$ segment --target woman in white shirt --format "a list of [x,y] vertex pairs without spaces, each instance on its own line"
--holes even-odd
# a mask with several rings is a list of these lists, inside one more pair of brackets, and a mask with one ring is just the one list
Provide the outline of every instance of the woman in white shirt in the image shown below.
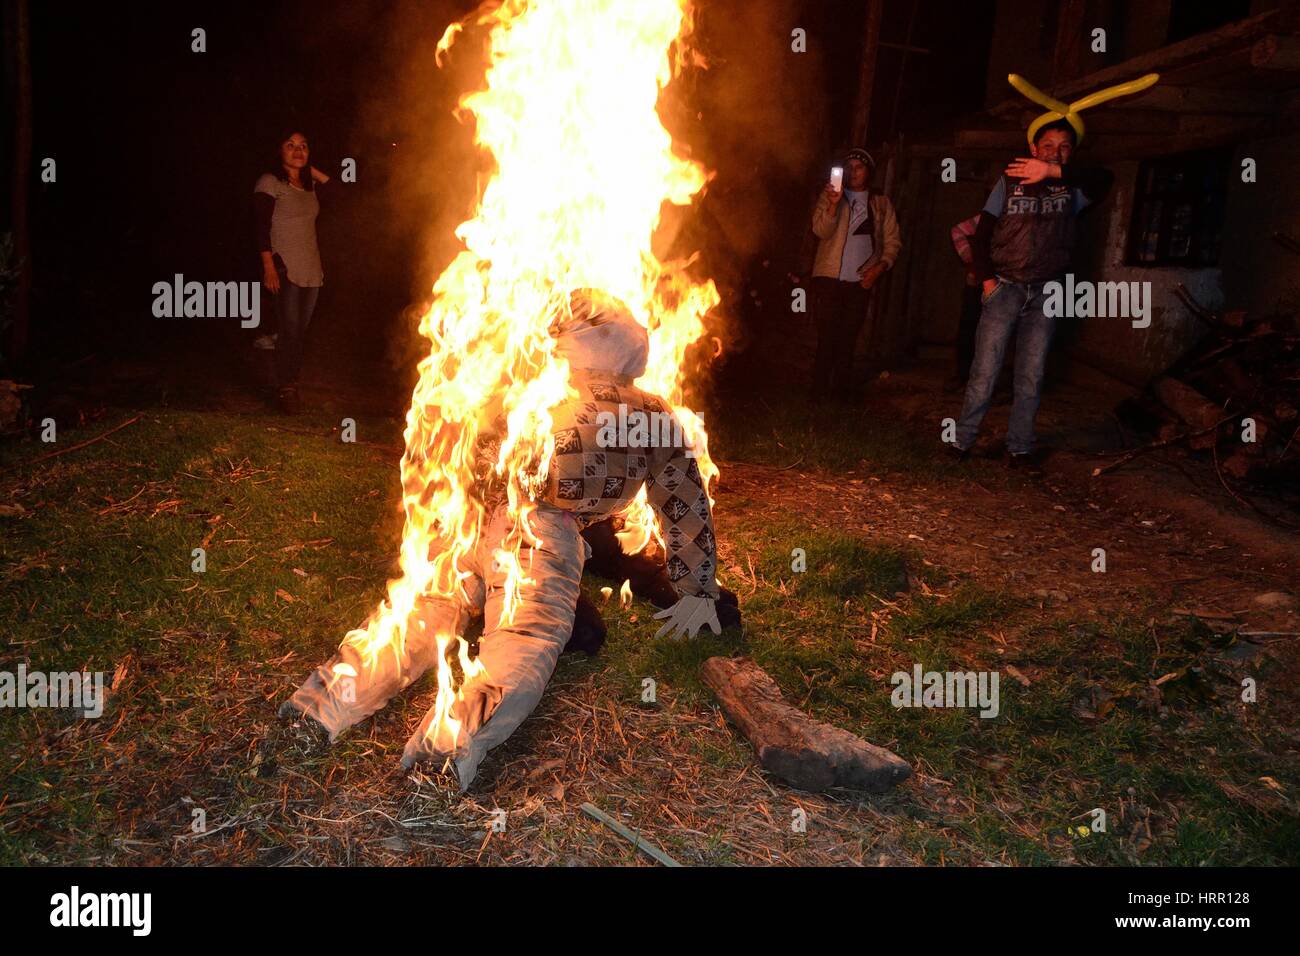
[[264,286],[276,297],[279,326],[275,348],[276,383],[281,410],[290,415],[299,412],[298,379],[302,361],[305,336],[324,280],[316,232],[319,203],[314,186],[328,182],[330,178],[310,165],[307,137],[296,131],[281,138],[275,163],[256,183],[254,199]]

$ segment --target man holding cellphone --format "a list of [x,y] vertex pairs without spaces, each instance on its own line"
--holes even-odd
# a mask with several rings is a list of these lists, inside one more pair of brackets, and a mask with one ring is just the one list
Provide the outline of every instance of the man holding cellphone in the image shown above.
[[869,182],[875,164],[867,150],[855,147],[846,154],[843,165],[836,167],[814,210],[811,227],[819,240],[811,280],[814,318],[817,330],[817,345],[813,376],[812,401],[820,401],[827,396],[840,400],[852,399],[852,366],[857,339],[866,316],[870,292],[882,275],[893,267],[902,245],[895,211],[888,198],[870,189]]

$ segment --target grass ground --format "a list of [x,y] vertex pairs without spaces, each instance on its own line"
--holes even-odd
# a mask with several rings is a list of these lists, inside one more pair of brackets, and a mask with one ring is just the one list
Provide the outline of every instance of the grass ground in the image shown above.
[[[578,809],[587,800],[623,818],[685,863],[1285,864],[1300,861],[1292,648],[1244,641],[1235,629],[1172,612],[1188,596],[1148,581],[1107,602],[1076,587],[1068,604],[1043,600],[1022,576],[990,575],[967,560],[958,540],[999,541],[990,520],[942,535],[904,533],[889,524],[927,495],[955,511],[966,496],[988,494],[1009,513],[1039,492],[988,467],[962,472],[880,418],[842,416],[835,426],[757,406],[743,433],[719,425],[713,452],[728,463],[717,495],[723,581],[740,594],[746,628],[689,642],[654,641],[649,606],[606,607],[611,640],[597,658],[566,655],[539,712],[485,764],[479,783],[463,797],[445,777],[396,769],[402,745],[432,695],[427,679],[323,754],[276,749],[275,707],[381,596],[399,538],[394,421],[360,421],[361,444],[343,444],[329,422],[155,410],[105,440],[66,455],[33,462],[48,446],[10,447],[0,481],[0,668],[107,671],[114,687],[104,716],[88,721],[58,711],[16,710],[0,716],[0,863],[649,862]],[[767,777],[718,713],[697,675],[706,656],[742,652],[755,657],[796,705],[903,755],[917,774],[890,795],[800,794]],[[999,670],[1002,710],[993,720],[964,709],[894,709],[889,676],[919,663],[926,670]],[[1262,687],[1258,704],[1240,701],[1243,675]],[[1088,830],[1094,807],[1106,810],[1106,832]],[[495,808],[508,812],[504,834],[487,825]],[[1001,563],[1029,565],[1036,559],[1011,549]],[[192,571],[193,548],[206,549],[207,571]],[[808,815],[807,833],[791,830],[793,809]],[[1063,496],[1060,522],[1074,520],[1075,503]],[[805,551],[807,571],[792,570],[793,549]],[[193,831],[194,810],[206,813],[207,830]],[[656,701],[642,700],[647,677],[654,681]],[[1187,554],[1193,567],[1220,558]]]

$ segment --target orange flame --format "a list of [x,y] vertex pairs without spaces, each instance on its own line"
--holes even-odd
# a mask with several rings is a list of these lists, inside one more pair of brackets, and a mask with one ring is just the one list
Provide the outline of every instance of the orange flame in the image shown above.
[[[597,288],[624,301],[650,334],[649,365],[637,386],[669,399],[680,418],[707,483],[715,476],[702,420],[681,404],[684,351],[704,333],[703,317],[720,300],[712,281],[696,281],[687,274],[688,263],[663,263],[650,246],[664,202],[687,206],[708,180],[701,165],[678,156],[655,110],[660,93],[686,59],[691,20],[683,0],[506,0],[486,4],[467,21],[450,26],[437,47],[440,65],[455,41],[485,27],[488,63],[483,88],[462,97],[458,114],[474,121],[476,142],[495,162],[473,216],[455,231],[465,247],[440,276],[419,330],[430,341],[408,411],[401,471],[405,525],[400,551],[401,573],[365,626],[345,636],[370,666],[384,654],[402,655],[410,627],[424,627],[418,612],[422,598],[455,598],[470,573],[465,567],[489,516],[475,494],[475,453],[481,427],[500,414],[509,426],[493,469],[506,483],[511,532],[493,557],[506,572],[505,615],[512,618],[527,571],[519,559],[521,545],[534,538],[528,521],[553,454],[550,410],[569,393],[567,363],[552,354],[549,322],[575,288]],[[430,731],[435,750],[453,753],[460,727],[450,711],[459,689],[482,673],[458,634],[439,633],[437,720]],[[635,552],[659,534],[643,491],[624,515],[623,548]]]

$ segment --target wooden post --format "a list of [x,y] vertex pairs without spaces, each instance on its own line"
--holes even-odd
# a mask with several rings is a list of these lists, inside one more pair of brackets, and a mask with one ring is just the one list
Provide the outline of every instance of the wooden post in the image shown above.
[[26,350],[29,331],[32,275],[28,213],[30,189],[32,142],[32,127],[29,6],[27,0],[8,0],[5,20],[12,38],[8,41],[7,59],[11,58],[15,84],[14,99],[14,151],[11,189],[13,252],[19,272],[14,297],[14,314],[7,358],[12,363],[20,362]]
[[850,144],[855,147],[865,143],[868,129],[874,86],[884,0],[868,0],[858,88]]
[[1085,3],[1081,0],[1064,0],[1059,6],[1059,16],[1051,84],[1052,90],[1056,90],[1061,84],[1078,76],[1080,72],[1081,52],[1085,39],[1084,27]]

